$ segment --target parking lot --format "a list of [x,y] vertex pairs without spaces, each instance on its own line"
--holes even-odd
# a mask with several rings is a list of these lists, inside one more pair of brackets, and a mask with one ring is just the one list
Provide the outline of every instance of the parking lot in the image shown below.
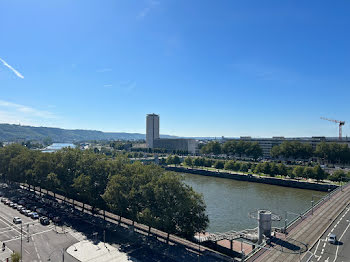
[[[16,252],[22,253],[23,261],[48,261],[49,258],[52,261],[59,261],[62,257],[62,252],[68,247],[75,243],[79,242],[79,239],[75,238],[74,234],[70,234],[68,229],[66,233],[63,233],[62,226],[54,225],[51,220],[47,226],[40,223],[39,219],[34,219],[21,213],[16,208],[5,205],[4,201],[0,203],[0,237],[1,245],[5,244],[5,246]],[[2,185],[1,191],[2,199],[6,198],[10,200],[14,203],[24,200],[24,204],[28,210],[34,211],[40,208],[45,208],[44,204],[34,197],[31,199],[27,193],[18,189],[14,190],[7,188]],[[65,253],[65,261],[70,261],[74,262],[78,260]],[[13,220],[15,216],[21,219],[21,223],[15,224]],[[46,212],[51,209],[47,205]],[[34,206],[35,202],[38,206]],[[53,213],[58,215],[58,212]]]
[[[54,198],[45,194],[40,195],[17,185],[9,186],[5,184],[0,184],[0,189],[1,199],[8,200],[7,204],[0,202],[0,242],[5,244],[9,249],[22,253],[24,262],[47,261],[61,261],[64,254],[64,261],[79,261],[66,252],[67,248],[73,245],[73,251],[76,245],[79,248],[77,243],[87,239],[95,243],[104,242],[108,243],[119,250],[119,252],[127,254],[131,261],[148,261],[152,262],[169,261],[197,261],[197,255],[180,245],[168,245],[159,241],[154,237],[149,237],[136,233],[125,225],[121,226],[116,222],[109,222],[100,217],[95,216],[77,207]],[[44,225],[40,223],[40,219],[34,219],[30,217],[31,212],[37,212],[39,217],[47,217],[50,221],[48,225]],[[10,202],[22,205],[29,212],[24,212],[20,213],[15,206],[10,207]],[[216,261],[217,259],[210,256],[203,256],[200,260],[207,261]],[[14,224],[13,217],[19,217],[22,223]],[[21,247],[21,231],[22,233],[22,250]]]

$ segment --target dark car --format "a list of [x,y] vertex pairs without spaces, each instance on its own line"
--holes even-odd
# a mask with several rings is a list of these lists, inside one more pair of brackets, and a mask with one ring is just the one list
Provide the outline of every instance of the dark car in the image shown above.
[[40,219],[39,219],[41,224],[44,225],[49,225],[50,223],[50,222],[49,218],[45,217],[40,217]]
[[57,224],[61,223],[61,218],[59,216],[55,216],[52,220],[55,224]]

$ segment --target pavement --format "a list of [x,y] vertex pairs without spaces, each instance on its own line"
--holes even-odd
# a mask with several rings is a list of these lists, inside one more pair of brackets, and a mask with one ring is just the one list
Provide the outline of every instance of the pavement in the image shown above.
[[85,240],[71,246],[67,249],[67,253],[78,260],[82,262],[106,262],[110,261],[121,262],[128,262],[132,261],[135,262],[139,261],[134,258],[129,257],[126,253],[119,251],[119,249],[108,244],[103,242],[95,243],[89,240]]
[[[308,258],[311,254],[310,250],[324,234],[338,217],[346,208],[350,202],[350,185],[342,191],[339,191],[333,195],[318,208],[315,210],[313,215],[310,215],[302,220],[296,227],[292,228],[288,235],[286,236],[281,235],[273,240],[270,245],[265,245],[265,252],[258,252],[256,256],[250,257],[247,261],[282,262],[300,261]],[[343,260],[328,260],[334,262]],[[342,226],[345,230],[346,227]],[[344,261],[350,261],[349,259]]]
[[[327,262],[343,262],[350,261],[350,218],[349,205],[337,218],[331,225],[318,241],[303,259],[302,262],[314,262],[318,261]],[[328,242],[328,238],[330,234],[336,234],[338,241],[333,244]]]
[[[5,244],[7,249],[6,251],[11,253],[14,251],[21,253],[21,241],[22,243],[22,254],[23,262],[41,262],[46,261],[50,258],[53,261],[60,261],[62,256],[62,251],[63,251],[74,243],[79,242],[70,234],[59,234],[54,231],[54,225],[43,226],[37,220],[33,220],[21,214],[15,209],[0,203],[0,242]],[[66,253],[65,262],[77,262],[79,261]],[[23,224],[13,224],[12,219],[16,216],[21,218]],[[2,260],[3,251],[0,251],[0,260]],[[22,242],[21,239],[21,227],[22,229]]]

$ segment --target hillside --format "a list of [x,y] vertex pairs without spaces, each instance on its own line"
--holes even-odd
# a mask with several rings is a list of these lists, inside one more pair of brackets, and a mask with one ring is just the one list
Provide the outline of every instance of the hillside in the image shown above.
[[[19,125],[4,124],[0,124],[0,141],[6,141],[29,140],[43,140],[49,138],[54,142],[73,142],[77,141],[100,140],[136,140],[145,139],[145,134],[135,133],[128,133],[118,132],[114,133],[110,132],[105,132],[93,130],[72,130],[56,128],[44,127],[23,126]],[[170,138],[174,136],[161,135],[161,137],[166,138]]]

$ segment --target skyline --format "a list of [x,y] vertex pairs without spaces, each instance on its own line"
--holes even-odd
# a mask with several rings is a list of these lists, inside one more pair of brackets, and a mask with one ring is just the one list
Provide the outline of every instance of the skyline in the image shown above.
[[0,122],[25,125],[56,127],[68,129],[83,129],[116,132],[145,133],[145,117],[147,113],[160,114],[160,133],[186,137],[236,137],[243,136],[262,137],[283,136],[287,137],[320,136],[337,137],[339,125],[319,119],[323,117],[346,121],[342,136],[350,136],[350,109],[348,105],[350,94],[350,36],[346,33],[350,28],[349,13],[350,3],[342,0],[333,5],[325,1],[241,2],[224,1],[214,7],[210,1],[141,1],[133,3],[128,1],[75,1],[53,1],[49,3],[39,0],[28,3],[17,0],[9,2],[1,2],[0,28],[4,40],[0,42]]

